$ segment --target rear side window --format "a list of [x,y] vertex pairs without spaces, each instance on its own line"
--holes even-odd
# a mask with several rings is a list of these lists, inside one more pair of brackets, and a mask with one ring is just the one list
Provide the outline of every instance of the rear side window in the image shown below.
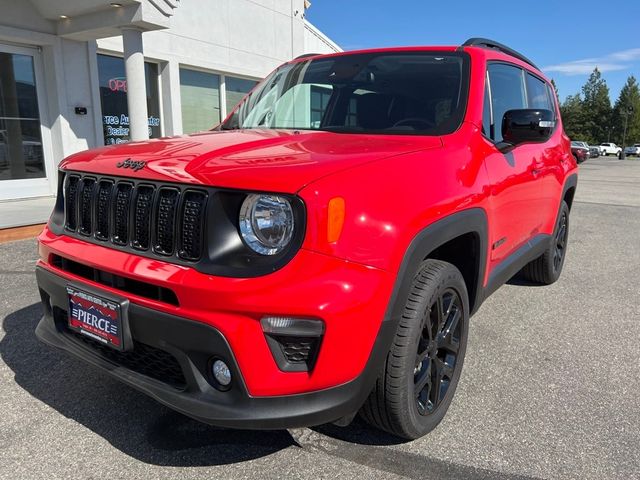
[[504,114],[509,110],[518,109],[523,109],[527,107],[522,69],[508,64],[489,64],[488,70],[491,92],[491,102],[493,110],[494,134],[492,138],[495,142],[500,142],[503,140],[501,127]]
[[528,101],[528,108],[537,109],[544,109],[553,111],[551,103],[545,83],[536,77],[529,73],[526,73],[526,82]]

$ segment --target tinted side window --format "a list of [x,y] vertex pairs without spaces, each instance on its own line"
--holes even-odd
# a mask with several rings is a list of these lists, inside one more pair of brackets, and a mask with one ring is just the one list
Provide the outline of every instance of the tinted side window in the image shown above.
[[528,108],[553,110],[550,101],[545,83],[531,74],[527,73],[526,76],[526,81],[528,101]]
[[494,132],[495,130],[494,140],[498,142],[502,141],[502,131],[501,127],[504,114],[509,110],[516,109],[524,109],[527,105],[524,88],[522,71],[520,68],[504,64],[490,64],[488,69],[491,86],[491,97],[493,109]]

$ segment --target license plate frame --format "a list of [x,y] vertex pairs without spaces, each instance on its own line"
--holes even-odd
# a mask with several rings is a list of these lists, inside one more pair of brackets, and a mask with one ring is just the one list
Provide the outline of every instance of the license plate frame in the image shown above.
[[67,322],[68,327],[73,330],[118,351],[124,351],[128,338],[128,325],[126,311],[127,302],[120,302],[72,285],[67,285],[66,288],[69,308]]

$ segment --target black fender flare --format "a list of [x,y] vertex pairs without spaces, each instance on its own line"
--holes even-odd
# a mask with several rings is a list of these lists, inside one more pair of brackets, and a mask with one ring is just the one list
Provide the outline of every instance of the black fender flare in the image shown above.
[[472,313],[476,310],[483,299],[483,287],[488,249],[488,221],[485,210],[475,207],[452,214],[429,225],[415,235],[405,252],[399,268],[389,302],[370,355],[362,373],[351,385],[355,390],[352,406],[351,414],[339,421],[343,423],[350,420],[352,416],[361,406],[371,391],[388,355],[414,278],[423,260],[442,245],[462,235],[473,233],[478,237],[479,260],[474,297],[475,301]]
[[[565,198],[568,191],[572,188],[575,190],[577,189],[578,175],[577,173],[573,173],[567,177],[564,183],[561,198],[558,207],[558,213],[559,213],[562,202]],[[571,204],[570,207],[571,209]]]
[[488,251],[488,221],[486,212],[481,208],[476,207],[451,214],[429,225],[417,233],[406,250],[399,269],[384,319],[384,322],[398,322],[402,315],[405,301],[408,295],[414,278],[422,261],[440,246],[462,235],[471,233],[477,235],[478,247],[478,266],[474,284],[469,290],[470,296],[469,303],[473,306],[471,314],[475,312],[483,300],[484,281]]

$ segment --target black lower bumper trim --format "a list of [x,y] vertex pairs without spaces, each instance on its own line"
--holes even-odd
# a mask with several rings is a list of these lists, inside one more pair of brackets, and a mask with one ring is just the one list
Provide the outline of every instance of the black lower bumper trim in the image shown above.
[[[249,395],[230,347],[220,332],[210,326],[130,303],[128,309],[128,319],[131,336],[134,340],[169,353],[178,361],[186,380],[186,388],[181,389],[115,363],[69,333],[54,319],[53,308],[67,310],[66,285],[70,282],[46,269],[38,267],[36,273],[45,313],[35,330],[38,338],[45,343],[62,349],[100,368],[117,379],[147,394],[165,405],[202,422],[223,427],[255,429],[276,429],[318,425],[349,416],[358,410],[370,392],[395,330],[395,322],[384,321],[364,372],[354,380],[343,385],[324,390],[301,394],[273,397],[253,397]],[[213,356],[223,359],[231,370],[233,381],[229,391],[218,391],[208,373],[208,361]],[[81,283],[81,288],[97,295],[105,296],[105,292]]]

